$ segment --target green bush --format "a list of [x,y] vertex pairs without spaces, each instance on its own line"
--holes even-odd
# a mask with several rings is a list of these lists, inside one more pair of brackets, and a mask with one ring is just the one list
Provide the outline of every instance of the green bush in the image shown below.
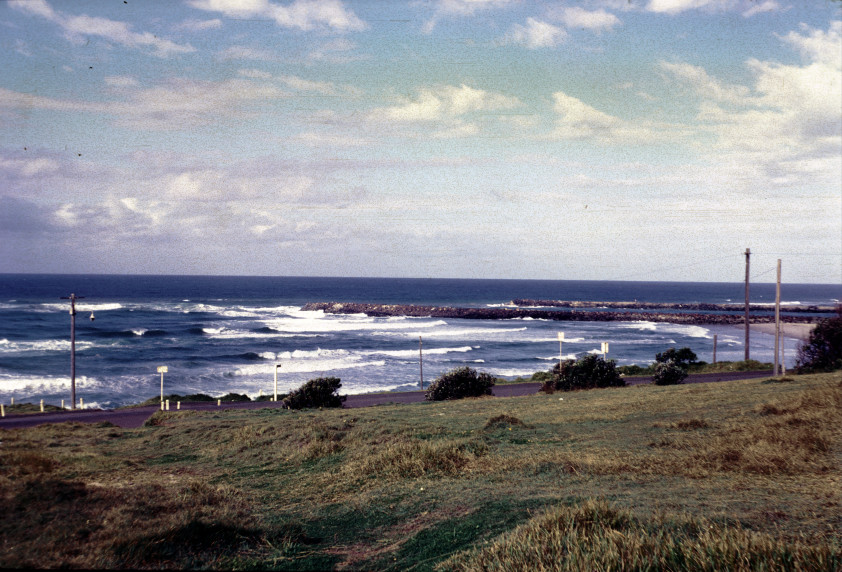
[[796,364],[796,371],[803,373],[830,371],[837,369],[842,369],[842,304],[837,309],[838,316],[820,320],[810,334],[808,342],[799,348]]
[[674,348],[670,348],[664,352],[656,354],[655,359],[657,363],[663,363],[672,362],[676,365],[686,370],[688,366],[697,362],[697,355],[689,348],[685,347],[678,350]]
[[476,397],[484,395],[491,395],[495,379],[492,375],[485,373],[480,373],[469,367],[460,367],[439,376],[430,386],[426,392],[425,397],[426,401],[435,401],[459,399],[467,397]]
[[219,398],[222,402],[250,402],[251,398],[244,394],[230,393],[224,395]]
[[660,362],[655,364],[655,372],[652,378],[653,383],[660,386],[667,385],[673,385],[682,383],[686,378],[688,374],[686,369],[680,365],[672,361]]
[[327,407],[341,407],[346,398],[345,396],[339,396],[337,392],[341,386],[341,379],[334,377],[328,377],[309,380],[298,389],[293,391],[282,400],[285,406],[290,409],[299,409]]
[[553,377],[542,386],[542,391],[549,393],[556,391],[570,391],[574,390],[613,387],[622,387],[626,385],[619,373],[613,360],[606,360],[595,354],[590,354],[576,361],[568,359],[560,364],[556,364],[551,371]]

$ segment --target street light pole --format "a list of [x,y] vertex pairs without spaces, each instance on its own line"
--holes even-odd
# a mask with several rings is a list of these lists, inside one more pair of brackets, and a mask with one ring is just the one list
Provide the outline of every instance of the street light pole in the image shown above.
[[277,373],[282,364],[278,363],[275,364],[274,373],[274,397],[273,401],[277,402],[278,400],[278,373]]
[[85,297],[77,296],[72,292],[69,297],[62,297],[61,299],[70,300],[71,332],[71,409],[75,411],[76,407],[75,367],[75,318],[76,314],[75,301]]

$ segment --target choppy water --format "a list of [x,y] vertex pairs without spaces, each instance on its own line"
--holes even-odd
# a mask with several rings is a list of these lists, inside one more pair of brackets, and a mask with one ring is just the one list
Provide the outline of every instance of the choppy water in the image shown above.
[[[278,391],[285,392],[316,376],[341,377],[343,393],[416,390],[419,383],[419,336],[423,343],[423,370],[426,383],[445,371],[464,364],[508,379],[547,369],[559,358],[558,331],[564,331],[563,356],[572,358],[600,350],[602,342],[609,342],[609,356],[620,365],[651,363],[656,353],[671,347],[690,347],[703,360],[712,361],[713,335],[718,334],[718,360],[741,360],[744,356],[742,327],[683,325],[647,322],[557,322],[527,319],[496,321],[397,317],[373,318],[361,315],[329,315],[299,309],[310,301],[374,302],[437,305],[482,306],[504,305],[514,298],[616,301],[740,303],[745,289],[741,283],[685,283],[560,281],[223,277],[0,275],[0,402],[44,400],[55,405],[70,397],[70,303],[60,298],[71,293],[86,297],[77,302],[76,331],[77,394],[88,406],[111,407],[142,401],[160,393],[159,365],[169,367],[164,379],[166,393],[245,393],[253,397],[272,391],[275,364],[279,364]],[[788,285],[782,288],[784,304],[837,304],[842,287],[830,285]],[[766,362],[772,359],[773,336],[751,332],[752,357]],[[774,284],[753,284],[752,303],[774,302]],[[785,340],[786,362],[792,366],[799,341]]]

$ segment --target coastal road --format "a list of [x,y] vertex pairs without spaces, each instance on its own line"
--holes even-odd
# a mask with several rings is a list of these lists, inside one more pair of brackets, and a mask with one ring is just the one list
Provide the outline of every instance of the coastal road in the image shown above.
[[[71,422],[94,423],[107,422],[123,428],[138,428],[159,409],[157,405],[113,410],[82,410],[10,415],[0,418],[0,429],[10,429],[28,427],[50,423],[64,423]],[[424,401],[424,392],[420,391],[349,395],[344,404],[344,408],[354,408],[393,404],[415,403]],[[215,402],[207,403],[182,403],[182,410],[256,409],[281,407],[280,402],[261,401],[231,402],[217,406]],[[727,381],[742,379],[770,377],[771,373],[766,371],[752,372],[728,372],[690,375],[683,383],[701,383]],[[513,384],[503,384],[493,387],[493,396],[498,397],[507,397],[531,395],[537,393],[542,384],[533,382]],[[649,377],[627,378],[628,385],[637,385],[649,383]],[[171,410],[175,410],[175,404],[171,404]]]

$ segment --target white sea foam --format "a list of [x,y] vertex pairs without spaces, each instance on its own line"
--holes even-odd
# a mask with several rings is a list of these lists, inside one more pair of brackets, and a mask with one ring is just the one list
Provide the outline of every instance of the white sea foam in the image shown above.
[[488,368],[485,372],[496,376],[507,377],[515,377],[530,376],[535,373],[535,369],[511,368]]
[[[419,349],[405,350],[368,350],[360,352],[363,355],[386,355],[391,357],[404,358],[417,358],[419,354]],[[468,352],[474,349],[470,346],[463,346],[454,348],[435,348],[423,349],[423,355],[442,355],[455,352]]]
[[[71,348],[71,342],[68,340],[54,340],[22,341],[18,342],[2,339],[0,342],[0,353],[48,352],[69,352]],[[83,341],[76,341],[76,351],[82,351],[94,347],[95,343]]]
[[[18,394],[33,395],[44,395],[60,393],[68,391],[71,385],[70,376],[43,376],[31,374],[23,374],[19,375],[0,373],[0,394],[7,396],[14,397]],[[98,380],[85,376],[76,376],[76,390],[89,389],[99,384]]]

